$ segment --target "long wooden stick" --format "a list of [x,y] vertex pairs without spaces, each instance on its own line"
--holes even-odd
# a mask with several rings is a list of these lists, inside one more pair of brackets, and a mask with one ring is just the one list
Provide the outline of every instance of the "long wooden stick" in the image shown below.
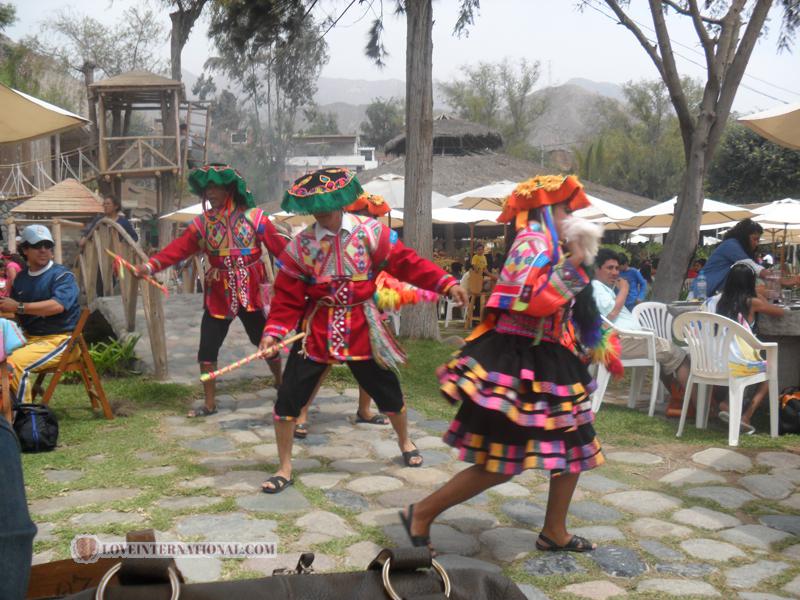
[[305,337],[307,333],[300,333],[287,339],[273,347],[268,353],[258,351],[238,361],[212,372],[202,374],[199,379],[203,382],[213,380],[222,375],[230,372],[257,359],[264,358],[275,353],[301,339]]
[[[117,255],[106,247],[105,251],[119,263],[119,264],[135,274],[135,266],[121,256]],[[145,281],[158,288],[168,297],[169,293],[167,287],[159,282],[153,277],[149,275],[142,275],[141,278]]]

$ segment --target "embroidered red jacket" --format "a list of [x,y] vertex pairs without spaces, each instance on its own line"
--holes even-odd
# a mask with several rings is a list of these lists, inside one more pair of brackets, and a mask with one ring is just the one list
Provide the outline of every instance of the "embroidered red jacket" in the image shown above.
[[180,236],[148,260],[153,272],[158,272],[201,251],[205,252],[210,266],[205,275],[204,306],[214,318],[233,318],[239,310],[252,311],[261,310],[263,305],[261,286],[266,280],[266,270],[262,260],[262,242],[273,256],[279,256],[288,242],[277,230],[263,211],[257,208],[243,210],[237,207],[230,210],[210,211],[195,218]]
[[279,339],[306,320],[311,319],[306,348],[309,357],[318,362],[330,362],[373,359],[368,321],[378,312],[373,297],[376,289],[375,278],[381,270],[418,287],[439,293],[446,293],[457,281],[436,265],[402,244],[393,230],[370,218],[344,213],[341,231],[336,236],[316,226],[309,226],[287,245],[278,262],[280,270],[277,276],[265,333]]

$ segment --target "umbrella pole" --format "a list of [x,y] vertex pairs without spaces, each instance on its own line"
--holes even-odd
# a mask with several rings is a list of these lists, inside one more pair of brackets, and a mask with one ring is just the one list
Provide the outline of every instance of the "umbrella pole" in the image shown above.
[[470,223],[470,258],[473,256],[474,252],[474,223]]
[[785,256],[786,244],[788,225],[787,223],[784,224],[783,241],[780,256],[780,262],[781,274],[784,270],[784,260]]

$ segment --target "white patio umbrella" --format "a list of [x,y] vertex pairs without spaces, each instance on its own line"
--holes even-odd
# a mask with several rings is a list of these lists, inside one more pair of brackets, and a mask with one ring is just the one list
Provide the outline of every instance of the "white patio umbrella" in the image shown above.
[[607,201],[601,199],[587,194],[590,203],[589,207],[584,208],[577,210],[574,214],[579,217],[598,222],[608,223],[618,221],[623,221],[634,216],[634,212]]
[[[630,227],[636,229],[644,227],[664,227],[669,228],[672,224],[677,198],[671,199],[648,208],[635,214],[627,220],[618,223],[616,225]],[[717,225],[731,221],[736,221],[753,216],[752,212],[741,207],[708,199],[704,199],[702,208],[701,225]]]
[[[382,196],[392,209],[404,209],[404,199],[405,181],[403,176],[394,174],[385,174],[377,177],[362,186],[365,191]],[[433,208],[452,206],[454,203],[450,198],[433,190],[431,199]]]
[[495,220],[500,215],[500,211],[482,210],[473,209],[467,210],[451,207],[433,209],[432,216],[434,223],[443,224],[451,224],[455,223],[468,224],[475,226],[497,226],[502,225]]
[[649,238],[644,235],[636,234],[632,234],[627,240],[628,243],[632,243],[636,244],[649,242]]
[[454,195],[449,198],[455,202],[454,206],[461,209],[495,210],[500,211],[505,199],[514,189],[518,184],[507,180],[502,180]]
[[202,203],[197,203],[159,217],[162,219],[174,222],[183,223],[189,222],[196,216],[202,214]]
[[782,146],[800,151],[800,103],[783,105],[764,111],[742,117],[738,121],[765,138]]
[[781,250],[780,263],[783,265],[789,225],[800,225],[800,201],[787,198],[788,199],[779,200],[753,210],[757,215],[753,220],[759,222],[763,226],[768,224],[782,226],[783,230],[783,243]]

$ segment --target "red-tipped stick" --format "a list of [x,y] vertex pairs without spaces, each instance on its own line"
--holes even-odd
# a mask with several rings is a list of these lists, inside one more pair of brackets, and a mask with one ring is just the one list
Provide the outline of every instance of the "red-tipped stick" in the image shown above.
[[[135,266],[125,259],[108,249],[104,249],[108,254],[114,258],[115,262],[119,267],[123,267],[135,274]],[[149,275],[142,275],[141,278],[162,291],[167,298],[169,294],[167,287],[159,282],[153,277]],[[120,278],[122,272],[120,269]]]
[[230,372],[246,364],[258,359],[274,354],[284,348],[305,337],[306,333],[299,333],[272,347],[270,351],[265,353],[260,351],[254,353],[240,360],[215,371],[202,374],[199,379],[203,382],[213,380],[222,375]]

